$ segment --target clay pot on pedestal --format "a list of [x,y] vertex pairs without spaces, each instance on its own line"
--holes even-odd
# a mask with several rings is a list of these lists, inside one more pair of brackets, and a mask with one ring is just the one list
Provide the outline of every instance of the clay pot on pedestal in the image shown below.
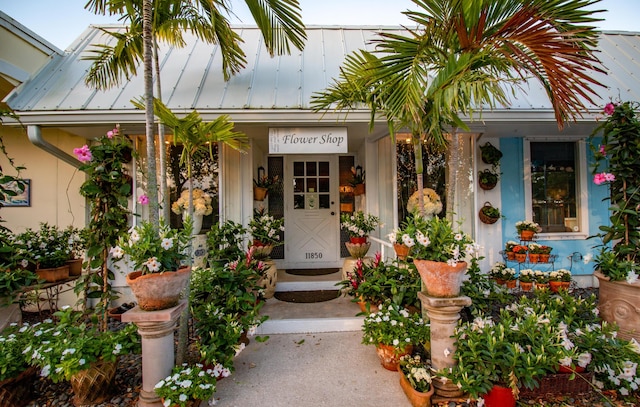
[[418,271],[425,286],[426,293],[431,296],[444,298],[451,297],[455,297],[459,296],[463,277],[467,268],[467,262],[459,262],[454,266],[450,266],[445,262],[438,262],[427,260],[414,259],[414,263]]
[[345,242],[346,247],[351,256],[356,259],[360,258],[364,258],[369,250],[371,243],[369,242],[363,243],[359,243]]
[[640,325],[640,280],[631,284],[624,281],[611,281],[610,278],[598,271],[593,274],[598,278],[599,284],[599,293],[598,308],[600,312],[600,316],[606,321],[610,323],[615,323],[619,326],[618,337],[627,340],[634,338],[640,341],[640,332],[638,328]]
[[153,311],[171,308],[178,304],[182,292],[186,286],[191,274],[191,267],[185,266],[176,271],[167,271],[160,273],[148,273],[143,276],[141,271],[130,272],[126,277],[126,282],[130,286],[140,308],[145,311]]
[[525,241],[532,241],[535,234],[535,232],[530,230],[522,230],[524,231],[520,231],[519,234],[520,240]]

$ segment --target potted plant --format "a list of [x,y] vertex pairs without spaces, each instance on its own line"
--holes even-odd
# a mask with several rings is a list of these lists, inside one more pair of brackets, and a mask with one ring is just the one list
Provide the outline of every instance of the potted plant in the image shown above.
[[388,240],[393,244],[394,250],[398,259],[403,261],[407,260],[411,250],[411,246],[415,245],[415,241],[411,237],[409,233],[405,230],[395,229],[387,235]]
[[494,166],[497,166],[499,162],[503,155],[503,153],[489,142],[486,142],[484,145],[480,146],[481,152],[481,158],[484,163]]
[[490,270],[490,274],[493,279],[500,285],[504,285],[508,288],[515,288],[516,284],[516,272],[514,268],[507,267],[505,263],[501,262],[496,262]]
[[12,323],[5,328],[0,335],[0,344],[2,347],[2,352],[0,355],[0,399],[4,405],[11,406],[21,406],[25,405],[32,399],[33,393],[33,381],[38,370],[30,365],[31,353],[25,352],[35,341],[39,342],[38,338],[35,334],[36,330],[33,325]]
[[180,366],[175,366],[169,376],[157,383],[154,387],[154,391],[162,400],[164,406],[169,407],[176,407],[199,406],[201,401],[210,399],[216,390],[217,377],[214,369],[209,369],[200,364],[189,365],[185,363]]
[[518,243],[512,240],[510,240],[505,243],[505,252],[507,256],[507,260],[515,260],[515,256],[513,250],[513,249]]
[[495,172],[491,169],[485,169],[478,172],[478,178],[479,186],[484,190],[492,190],[497,184],[499,177],[498,173]]
[[534,280],[534,271],[531,269],[521,269],[518,277],[520,289],[523,291],[529,291],[532,289]]
[[534,273],[535,288],[538,289],[545,289],[549,287],[549,273],[541,271],[542,270],[534,270],[533,275]]
[[515,260],[521,263],[525,262],[527,258],[527,255],[528,247],[524,245],[515,245],[512,249],[512,250],[514,254]]
[[365,194],[365,173],[362,168],[359,164],[357,167],[351,167],[352,178],[348,183],[353,187],[354,195],[357,196]]
[[486,201],[485,203],[479,212],[479,217],[482,222],[486,224],[492,224],[496,222],[501,217],[500,210],[497,208],[492,206],[492,204]]
[[568,290],[570,286],[571,278],[571,271],[562,268],[555,271],[549,272],[549,287],[552,292],[557,292],[561,289]]
[[[203,191],[203,190],[195,187],[192,191],[193,215],[193,234],[198,234],[202,227],[203,216],[211,215],[213,210],[211,196]],[[189,208],[189,189],[183,190],[178,200],[175,201],[171,206],[172,212],[179,215],[181,214],[184,222],[189,214],[188,212]]]
[[39,278],[47,282],[53,282],[65,280],[69,277],[69,268],[66,262],[70,255],[70,250],[63,232],[57,226],[42,222],[34,237],[35,241],[29,242],[28,249],[31,257],[36,264],[36,272]]
[[428,343],[430,336],[429,325],[424,321],[419,313],[410,313],[401,306],[388,301],[380,306],[380,310],[365,317],[363,324],[363,334],[362,343],[368,345],[375,345],[377,353],[383,367],[389,370],[397,371],[400,357],[411,353],[415,345]]
[[530,263],[538,263],[540,259],[541,249],[542,245],[535,243],[530,243],[528,246],[528,258]]
[[88,320],[84,314],[67,307],[54,314],[58,321],[48,320],[36,326],[34,334],[38,339],[25,351],[31,356],[31,364],[37,366],[41,369],[40,375],[49,379],[55,383],[65,380],[70,382],[75,396],[75,405],[99,404],[109,393],[109,387],[115,376],[118,355],[140,352],[140,345],[135,325],[129,323],[116,331],[101,331],[97,320]]
[[268,318],[260,314],[260,310],[264,304],[260,280],[265,272],[266,264],[252,256],[251,248],[243,258],[228,263],[221,267],[196,268],[192,273],[190,284],[189,308],[194,321],[195,332],[198,336],[197,345],[202,361],[208,365],[220,364],[224,368],[233,370],[233,359],[244,346],[242,339]]
[[209,266],[217,265],[221,266],[230,261],[235,260],[243,256],[243,251],[242,246],[245,234],[247,233],[247,229],[240,224],[230,220],[216,223],[206,234],[207,244],[207,262]]
[[539,262],[542,263],[548,263],[550,260],[551,255],[552,247],[545,245],[540,245],[539,250],[538,248],[539,254]]
[[540,232],[541,229],[538,223],[531,221],[525,220],[516,222],[515,226],[519,236],[520,240],[525,241],[531,241],[536,233]]
[[266,259],[271,253],[273,247],[283,244],[281,237],[281,233],[284,232],[284,218],[277,218],[262,211],[255,210],[253,218],[249,220],[248,230],[252,237],[252,246],[256,247],[256,252],[253,254],[258,258]]
[[254,200],[259,201],[263,201],[267,196],[269,191],[276,187],[280,182],[279,176],[270,177],[265,174],[265,170],[262,166],[258,168],[258,176],[253,180],[254,186]]
[[[637,175],[640,170],[640,164],[636,159],[640,151],[637,141],[640,136],[640,123],[637,102],[624,102],[622,103],[608,103],[603,110],[606,118],[593,132],[591,144],[595,159],[593,169],[595,185],[608,185],[610,189],[610,224],[600,226],[599,236],[602,240],[601,251],[595,260],[596,266],[596,275],[599,279],[600,307],[604,320],[617,323],[621,326],[620,334],[626,338],[634,337],[639,340],[639,335],[633,333],[637,328],[631,318],[619,318],[615,315],[626,315],[626,311],[618,312],[619,300],[630,302],[637,310],[640,306],[640,282],[638,281],[640,252],[638,244],[640,240],[640,197],[637,186]],[[599,144],[596,137],[602,135]]]
[[478,245],[466,234],[460,230],[455,229],[452,223],[445,218],[434,217],[427,219],[417,216],[411,216],[406,223],[406,228],[402,233],[406,232],[415,243],[411,256],[425,286],[426,294],[436,297],[454,297],[459,295],[463,276],[467,267],[466,257],[476,256],[478,252]]
[[440,196],[431,188],[423,188],[423,213],[420,212],[419,191],[414,192],[409,198],[407,202],[407,212],[414,216],[422,216],[427,218],[435,216],[442,212],[443,206]]
[[378,217],[370,214],[366,214],[362,211],[357,211],[352,214],[346,213],[341,214],[341,228],[346,230],[350,238],[351,244],[365,244],[367,241],[367,236],[379,226],[380,222]]
[[68,250],[69,256],[66,262],[69,266],[69,276],[79,276],[82,272],[82,265],[85,255],[87,237],[87,233],[86,229],[79,229],[69,225],[63,232],[63,236],[66,240],[68,245]]
[[116,247],[112,248],[111,253],[116,261],[122,260],[125,254],[135,270],[127,274],[126,280],[137,300],[139,306],[142,310],[149,311],[165,309],[175,306],[179,301],[181,293],[188,281],[191,270],[190,266],[183,264],[189,254],[188,249],[191,239],[191,223],[189,219],[182,230],[172,229],[161,220],[158,230],[149,222],[143,222],[131,229],[127,236],[121,236]]
[[411,403],[413,407],[431,407],[431,398],[434,392],[434,388],[431,383],[432,381],[432,368],[427,358],[423,358],[419,353],[414,355],[405,355],[400,358],[398,372],[399,370],[400,382],[401,386],[405,394]]

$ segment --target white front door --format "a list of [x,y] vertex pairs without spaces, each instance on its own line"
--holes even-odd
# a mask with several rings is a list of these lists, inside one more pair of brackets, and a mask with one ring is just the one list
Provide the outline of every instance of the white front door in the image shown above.
[[285,156],[284,187],[285,217],[286,228],[285,237],[285,257],[284,266],[288,268],[312,268],[337,267],[341,266],[339,246],[339,222],[338,181],[337,156],[328,156],[306,155],[304,156]]

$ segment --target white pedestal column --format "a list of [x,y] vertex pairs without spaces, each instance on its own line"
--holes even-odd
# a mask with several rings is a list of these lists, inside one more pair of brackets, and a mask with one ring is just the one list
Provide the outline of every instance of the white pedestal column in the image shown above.
[[162,407],[162,403],[154,390],[155,385],[170,374],[175,364],[174,333],[177,321],[183,309],[187,306],[187,302],[183,300],[176,306],[168,309],[156,311],[143,311],[137,306],[122,315],[122,322],[128,322],[136,324],[141,337],[142,355],[142,387],[138,402],[138,407]]

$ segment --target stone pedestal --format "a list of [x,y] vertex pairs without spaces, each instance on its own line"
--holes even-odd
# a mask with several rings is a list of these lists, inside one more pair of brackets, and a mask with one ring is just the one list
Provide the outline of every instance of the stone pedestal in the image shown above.
[[143,311],[137,306],[121,315],[122,322],[130,322],[136,324],[141,337],[142,357],[142,386],[138,402],[138,407],[162,407],[162,403],[154,390],[155,385],[161,380],[170,375],[175,363],[174,332],[178,318],[188,303],[183,300],[176,306],[168,309],[156,311]]
[[[422,314],[424,318],[428,318],[430,322],[431,341],[431,358],[433,368],[437,371],[455,366],[455,362],[453,357],[456,350],[454,338],[452,338],[460,316],[460,312],[463,307],[471,304],[471,299],[466,296],[462,296],[450,298],[440,298],[428,296],[423,291],[417,294],[422,304]],[[458,397],[463,394],[456,385],[449,381],[434,380],[433,383],[437,395],[445,397]]]
[[[355,268],[358,258],[348,257],[344,259],[343,265],[341,270],[342,280],[346,280],[348,277],[348,273],[352,272]],[[373,261],[373,257],[363,257],[362,259],[365,263],[370,265]]]

